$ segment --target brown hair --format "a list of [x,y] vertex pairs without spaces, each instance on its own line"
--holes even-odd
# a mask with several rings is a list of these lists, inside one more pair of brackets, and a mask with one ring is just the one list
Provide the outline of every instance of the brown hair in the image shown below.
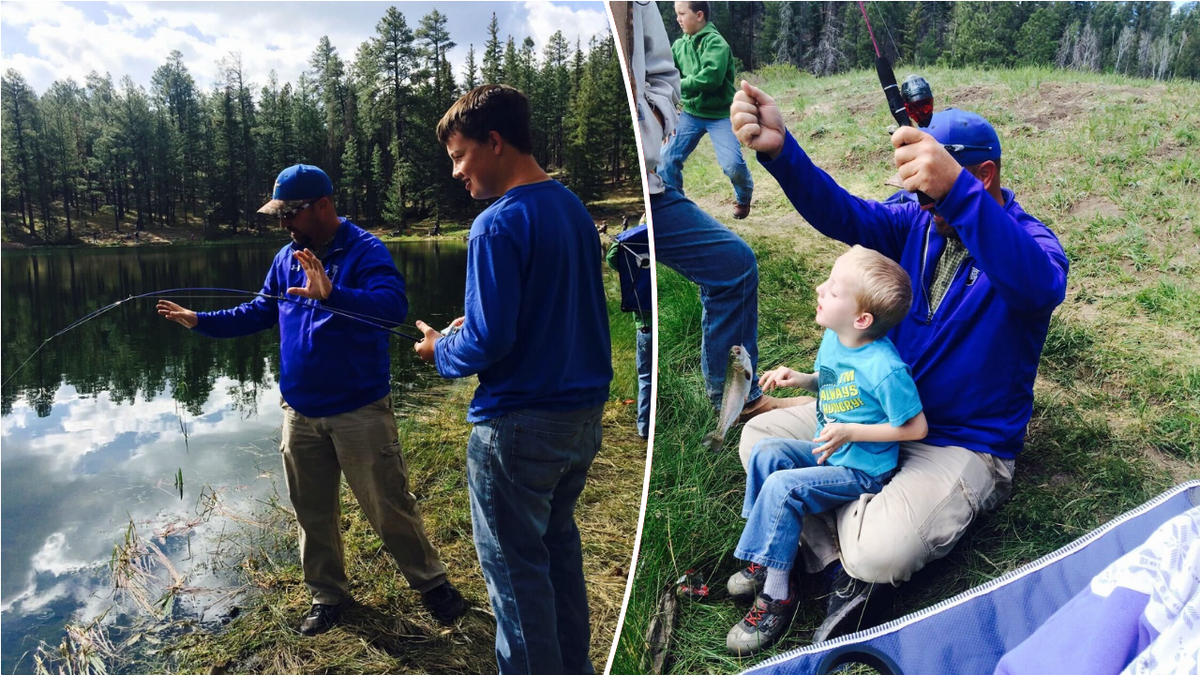
[[710,4],[706,0],[688,1],[689,10],[694,13],[703,13],[703,18],[705,22],[710,21]]
[[436,131],[440,142],[444,147],[455,132],[460,134],[479,143],[487,142],[490,131],[496,131],[505,142],[524,154],[532,154],[532,134],[530,126],[530,107],[528,98],[519,90],[507,85],[486,84],[476,87],[459,98],[446,112],[438,123]]
[[858,311],[872,313],[874,320],[866,332],[873,339],[883,336],[903,319],[911,307],[912,299],[911,281],[909,275],[898,263],[876,251],[855,245],[844,255],[851,258],[858,270],[860,277],[855,296]]

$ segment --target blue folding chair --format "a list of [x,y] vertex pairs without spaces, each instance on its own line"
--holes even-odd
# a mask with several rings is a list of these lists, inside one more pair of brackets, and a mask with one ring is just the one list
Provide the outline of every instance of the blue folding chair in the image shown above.
[[825,675],[850,664],[859,663],[873,667],[882,675],[918,675],[948,673],[959,675],[992,675],[1001,657],[1029,637],[1056,611],[1089,585],[1093,577],[1126,553],[1142,545],[1165,521],[1200,505],[1200,480],[1187,482],[1118,517],[1059,550],[975,588],[881,626],[778,655],[746,671],[743,675]]

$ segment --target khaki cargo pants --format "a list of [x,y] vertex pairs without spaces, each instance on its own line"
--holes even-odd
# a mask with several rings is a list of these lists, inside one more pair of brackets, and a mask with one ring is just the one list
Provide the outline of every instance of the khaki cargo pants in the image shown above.
[[302,564],[305,582],[315,603],[338,604],[349,597],[340,526],[340,489],[342,472],[375,533],[380,537],[410,585],[420,593],[444,583],[447,574],[438,553],[426,535],[414,495],[409,492],[407,468],[399,444],[391,395],[363,407],[343,414],[321,417],[305,417],[281,401],[284,414],[281,446],[289,496],[297,516]]
[[[943,557],[951,550],[977,515],[997,507],[1010,494],[1013,464],[986,453],[974,452],[961,447],[938,447],[919,442],[901,442],[898,471],[878,494],[867,494],[835,511],[804,518],[802,533],[802,564],[809,573],[818,571],[840,557],[845,570],[854,577],[867,582],[899,584],[933,560]],[[816,429],[815,403],[776,410],[759,415],[746,424],[742,432],[739,450],[744,468],[756,442],[770,437],[812,440]]]

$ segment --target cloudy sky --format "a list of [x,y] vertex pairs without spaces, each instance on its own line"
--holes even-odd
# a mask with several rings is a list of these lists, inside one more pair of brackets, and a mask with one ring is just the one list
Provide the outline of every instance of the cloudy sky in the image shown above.
[[89,71],[110,72],[117,81],[126,74],[147,88],[154,69],[163,64],[171,51],[178,49],[197,84],[207,90],[216,79],[216,62],[232,52],[240,52],[248,79],[259,87],[264,84],[273,68],[281,81],[296,82],[321,36],[327,35],[344,60],[352,60],[360,44],[371,37],[390,3],[397,6],[413,30],[434,6],[448,18],[449,33],[458,46],[449,53],[457,76],[461,77],[469,43],[474,43],[479,60],[491,12],[496,12],[502,37],[510,34],[519,42],[527,35],[534,39],[538,55],[554,31],[561,29],[572,43],[580,36],[585,44],[591,35],[608,31],[603,2],[117,2],[3,2],[0,6],[0,57],[3,69],[16,68],[40,95],[54,80],[71,77],[81,84]]

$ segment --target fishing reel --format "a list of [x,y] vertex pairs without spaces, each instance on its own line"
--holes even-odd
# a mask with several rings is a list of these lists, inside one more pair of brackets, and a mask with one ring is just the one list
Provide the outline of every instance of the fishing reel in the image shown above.
[[918,75],[909,75],[900,86],[900,92],[903,99],[903,105],[911,121],[921,128],[927,128],[931,122],[933,114],[933,95],[929,83],[922,77]]

